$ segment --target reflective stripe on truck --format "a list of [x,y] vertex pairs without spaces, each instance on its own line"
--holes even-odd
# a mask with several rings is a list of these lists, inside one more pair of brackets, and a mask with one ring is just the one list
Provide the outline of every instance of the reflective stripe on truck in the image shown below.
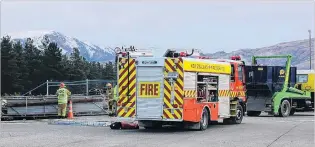
[[[163,119],[166,120],[170,120],[168,119],[175,120],[183,120],[183,101],[184,93],[183,86],[184,88],[183,79],[184,75],[183,70],[183,62],[182,58],[178,58],[174,59],[170,58],[166,58],[168,59],[165,59],[164,68],[165,66],[164,75],[164,97],[163,102],[164,100],[163,113]],[[176,78],[170,78],[170,77],[175,75],[178,77]]]
[[[118,93],[118,102],[117,113],[117,117],[134,117],[135,115],[136,95],[136,72],[135,59],[130,58],[129,61],[129,66],[128,63],[128,59],[126,58],[119,58],[118,69],[119,69],[118,74],[118,88],[119,86]],[[129,74],[129,79],[128,77]],[[129,96],[128,94],[129,91]]]

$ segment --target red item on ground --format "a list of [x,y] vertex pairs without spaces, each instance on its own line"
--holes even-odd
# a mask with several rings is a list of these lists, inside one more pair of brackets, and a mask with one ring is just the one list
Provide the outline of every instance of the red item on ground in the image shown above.
[[115,122],[111,124],[110,127],[112,129],[139,129],[139,126],[137,122]]
[[137,122],[121,122],[121,129],[139,129],[139,126]]

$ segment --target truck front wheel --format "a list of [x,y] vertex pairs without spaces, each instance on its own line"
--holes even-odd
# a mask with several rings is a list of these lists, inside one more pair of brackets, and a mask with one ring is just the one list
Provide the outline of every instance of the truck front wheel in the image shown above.
[[240,124],[242,121],[244,115],[244,111],[242,106],[239,104],[237,106],[236,112],[236,116],[235,116],[228,118],[223,119],[223,124]]
[[280,106],[280,110],[279,115],[282,117],[286,117],[290,115],[291,108],[290,103],[288,100],[283,100]]

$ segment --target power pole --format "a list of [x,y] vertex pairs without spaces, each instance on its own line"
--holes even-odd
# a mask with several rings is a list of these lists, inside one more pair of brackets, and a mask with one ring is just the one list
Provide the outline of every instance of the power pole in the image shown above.
[[310,71],[312,68],[312,56],[311,43],[311,30],[308,30],[309,34],[309,43],[310,57]]

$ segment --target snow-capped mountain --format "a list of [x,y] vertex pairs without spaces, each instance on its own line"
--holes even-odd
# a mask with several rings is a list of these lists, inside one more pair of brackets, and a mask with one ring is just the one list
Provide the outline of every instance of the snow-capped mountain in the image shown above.
[[112,61],[114,60],[114,52],[112,49],[98,46],[94,44],[84,41],[79,40],[79,39],[67,36],[59,32],[54,31],[50,30],[40,30],[36,31],[30,31],[15,33],[11,33],[5,34],[11,36],[11,39],[15,41],[19,40],[23,43],[25,42],[27,38],[32,38],[34,41],[34,45],[38,47],[40,50],[40,47],[45,36],[47,36],[51,42],[56,42],[61,49],[63,54],[67,54],[68,55],[72,52],[73,48],[78,48],[80,52],[80,54],[84,57],[89,61],[97,61],[101,62]]
[[[259,48],[255,49],[241,49],[228,53],[222,51],[214,53],[207,53],[206,55],[211,57],[212,58],[222,58],[226,59],[229,58],[234,55],[240,55],[242,59],[243,60],[244,60],[246,64],[251,64],[251,60],[252,56],[281,55],[288,55],[288,54],[292,55],[292,66],[295,66],[299,68],[297,69],[309,69],[310,61],[309,39],[304,39],[306,40],[300,40],[280,43],[272,46]],[[285,60],[281,59],[257,59],[258,63],[260,63],[266,65],[275,65],[284,66],[285,64]],[[311,44],[312,42],[312,66],[314,69],[314,60],[315,62],[314,53],[314,39],[313,37]]]

